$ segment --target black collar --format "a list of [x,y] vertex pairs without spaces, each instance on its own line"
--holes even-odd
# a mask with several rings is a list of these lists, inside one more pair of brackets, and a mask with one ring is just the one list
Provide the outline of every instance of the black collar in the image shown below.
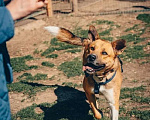
[[95,94],[99,94],[99,90],[101,85],[104,85],[108,83],[112,80],[113,80],[116,74],[116,71],[115,71],[112,77],[109,79],[106,78],[106,81],[104,82],[97,83],[94,79],[93,77],[92,77],[94,81],[94,92]]

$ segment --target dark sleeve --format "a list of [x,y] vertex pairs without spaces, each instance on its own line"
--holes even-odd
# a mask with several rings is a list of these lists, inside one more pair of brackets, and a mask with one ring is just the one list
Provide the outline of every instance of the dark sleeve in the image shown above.
[[11,39],[14,35],[14,22],[11,15],[9,11],[6,7],[0,7],[0,44],[1,44]]

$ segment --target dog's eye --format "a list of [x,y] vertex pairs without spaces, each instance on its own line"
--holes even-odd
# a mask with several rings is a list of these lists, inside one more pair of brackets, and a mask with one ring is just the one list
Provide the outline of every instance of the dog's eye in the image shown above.
[[96,49],[93,47],[89,48],[93,51]]
[[102,52],[102,55],[108,55],[107,52]]

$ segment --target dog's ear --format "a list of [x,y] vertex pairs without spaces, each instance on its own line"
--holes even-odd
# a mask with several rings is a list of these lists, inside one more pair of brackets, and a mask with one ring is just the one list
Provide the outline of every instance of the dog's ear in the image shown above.
[[45,27],[46,31],[47,30],[59,40],[63,42],[69,43],[74,45],[85,46],[87,44],[89,44],[90,40],[88,39],[79,37],[75,35],[71,32],[68,30],[64,28],[52,26]]
[[113,48],[117,55],[122,54],[122,53],[124,50],[126,46],[126,41],[122,39],[114,41],[111,43]]
[[90,27],[89,25],[88,38],[92,41],[96,41],[94,40],[100,39],[99,34],[98,34],[96,29],[92,24]]

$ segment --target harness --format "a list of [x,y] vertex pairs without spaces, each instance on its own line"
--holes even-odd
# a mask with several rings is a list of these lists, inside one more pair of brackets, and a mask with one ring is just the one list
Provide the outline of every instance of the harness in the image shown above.
[[[115,71],[112,77],[109,79],[106,78],[106,80],[107,81],[98,83],[94,80],[93,76],[92,78],[94,82],[94,92],[95,94],[99,94],[100,86],[103,85],[107,84],[108,83],[112,80],[113,80],[116,74],[116,71]],[[123,63],[119,57],[118,55],[118,59],[121,65],[121,72],[123,72]],[[85,76],[88,77],[89,75],[89,74],[85,72]]]
[[100,86],[103,85],[107,84],[108,83],[112,80],[113,80],[114,76],[115,78],[116,72],[117,71],[115,71],[112,77],[109,79],[106,78],[106,80],[107,81],[98,83],[94,80],[93,76],[92,78],[94,81],[94,92],[95,94],[99,94]]

